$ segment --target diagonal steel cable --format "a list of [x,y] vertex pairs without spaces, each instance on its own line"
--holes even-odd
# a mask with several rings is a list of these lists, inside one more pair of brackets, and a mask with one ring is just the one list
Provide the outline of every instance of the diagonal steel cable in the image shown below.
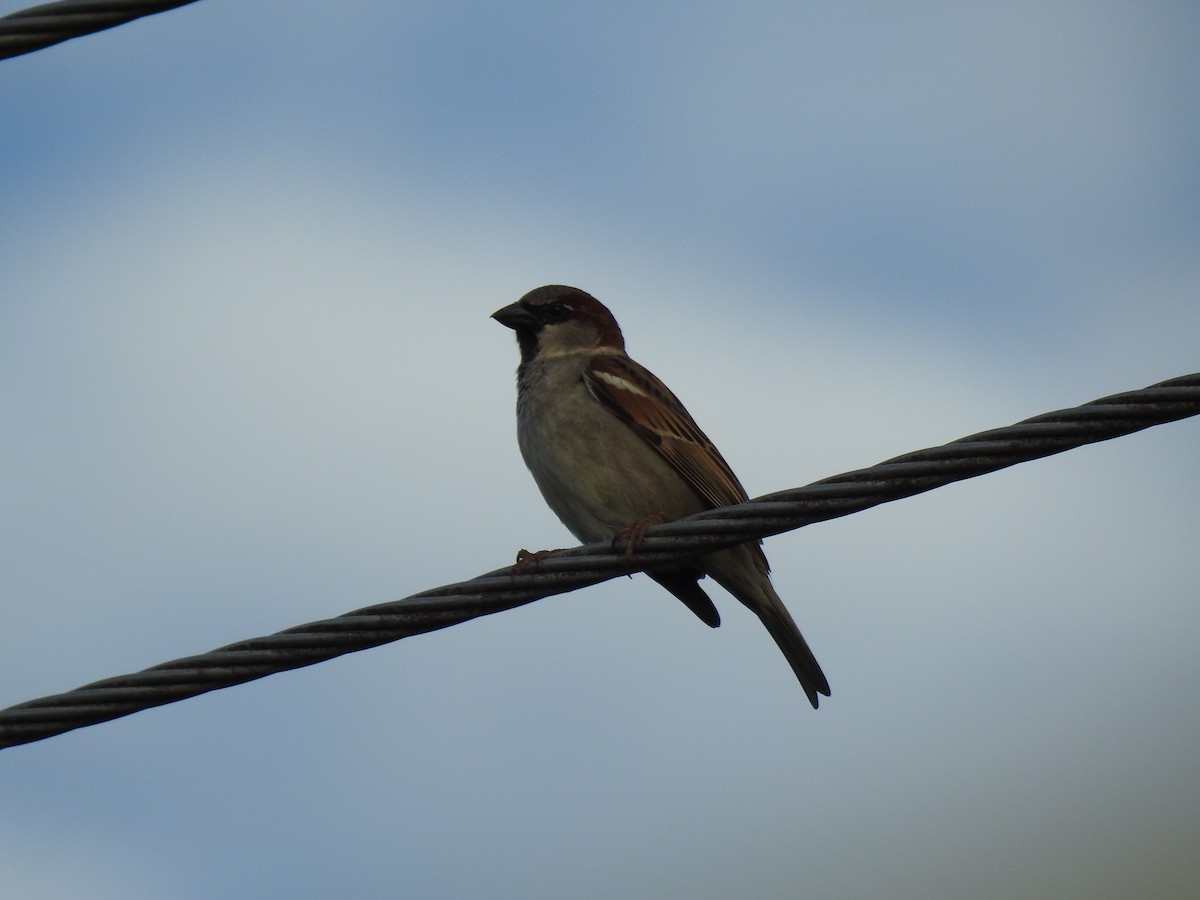
[[29,53],[71,39],[121,25],[139,18],[190,4],[197,0],[176,0],[172,2],[145,2],[141,0],[63,0],[18,11],[0,18],[0,60]]
[[856,512],[1020,463],[1200,414],[1200,374],[1193,374],[966,437],[942,446],[912,452],[874,466],[651,528],[640,542],[631,564],[620,549],[603,542],[566,550],[518,570],[509,566],[469,580],[237,643],[0,710],[0,747],[15,746],[197,695],[456,624],[657,565]]

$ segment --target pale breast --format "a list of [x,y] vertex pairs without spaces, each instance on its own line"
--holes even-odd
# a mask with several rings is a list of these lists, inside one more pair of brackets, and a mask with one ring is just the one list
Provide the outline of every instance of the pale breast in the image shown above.
[[591,395],[582,379],[583,366],[559,359],[545,365],[532,364],[521,375],[518,394],[518,431],[521,453],[548,505],[580,541],[604,540],[649,515],[660,514],[670,520],[706,509],[705,502],[661,455]]

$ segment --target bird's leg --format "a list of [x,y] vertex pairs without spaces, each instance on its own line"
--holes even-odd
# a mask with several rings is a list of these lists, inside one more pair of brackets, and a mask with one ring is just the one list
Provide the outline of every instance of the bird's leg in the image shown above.
[[515,573],[519,574],[526,568],[531,565],[536,565],[553,554],[560,551],[556,550],[551,550],[529,551],[523,548],[518,550],[515,563],[513,567]]
[[637,545],[643,538],[647,529],[654,525],[662,524],[668,521],[664,514],[660,512],[656,512],[643,517],[631,525],[618,531],[612,538],[611,547],[616,551],[618,542],[622,539],[626,540],[624,555],[627,561],[631,561]]

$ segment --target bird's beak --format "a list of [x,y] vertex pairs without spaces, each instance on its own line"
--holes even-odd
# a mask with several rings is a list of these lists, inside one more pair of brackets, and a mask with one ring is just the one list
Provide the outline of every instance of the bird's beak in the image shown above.
[[493,313],[491,317],[505,326],[515,330],[531,330],[535,324],[535,318],[519,303],[513,303]]

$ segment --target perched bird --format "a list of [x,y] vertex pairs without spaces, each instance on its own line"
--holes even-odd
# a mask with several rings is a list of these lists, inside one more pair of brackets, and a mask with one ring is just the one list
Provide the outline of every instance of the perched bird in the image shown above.
[[[517,374],[517,426],[520,451],[548,505],[580,542],[591,542],[629,535],[632,542],[650,522],[678,519],[707,509],[747,501],[747,494],[730,467],[672,392],[654,375],[626,354],[623,336],[609,309],[586,292],[569,286],[549,285],[535,289],[491,316],[516,332],[521,359]],[[711,628],[720,625],[719,613],[697,582],[707,574],[758,616],[789,662],[815,709],[819,694],[830,696],[829,685],[800,631],[770,582],[768,564],[758,541],[719,551],[667,570],[657,569],[646,573],[684,603]]]

